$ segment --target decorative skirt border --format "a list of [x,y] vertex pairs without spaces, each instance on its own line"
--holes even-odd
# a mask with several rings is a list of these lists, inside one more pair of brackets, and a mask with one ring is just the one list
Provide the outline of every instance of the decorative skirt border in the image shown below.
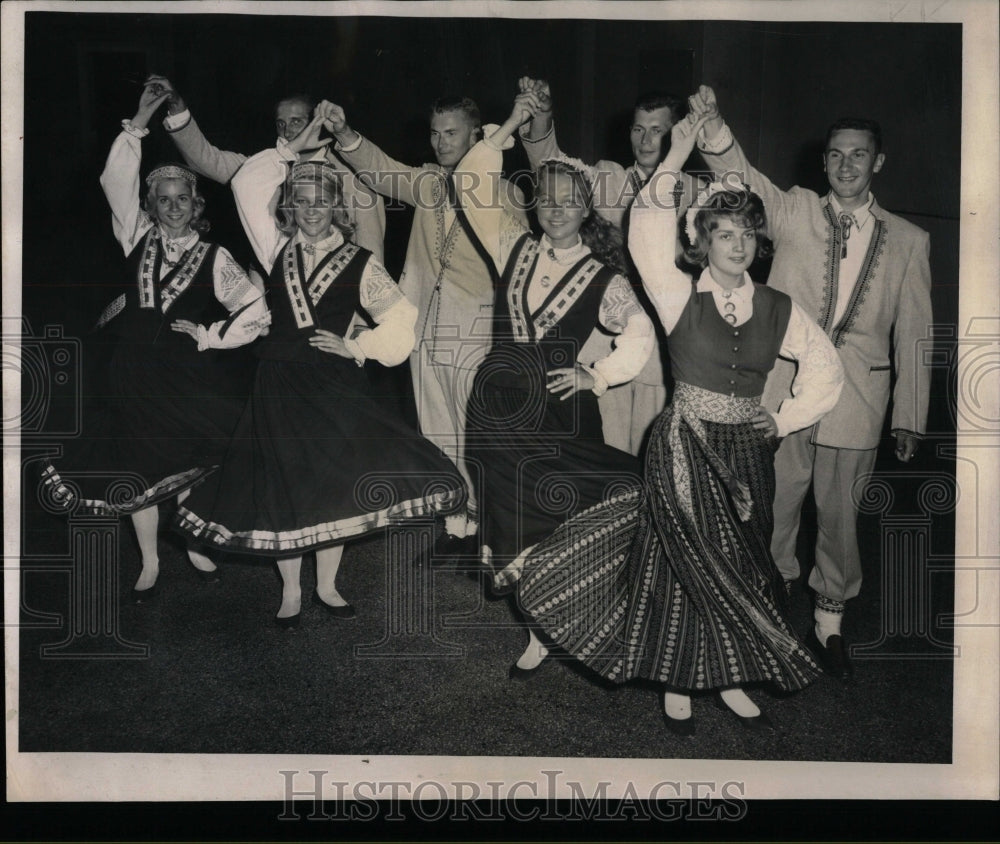
[[214,471],[216,466],[194,468],[166,477],[137,495],[127,496],[128,492],[138,486],[130,481],[138,476],[122,475],[120,482],[112,481],[109,485],[109,490],[121,493],[121,500],[91,499],[78,496],[73,487],[65,482],[52,464],[48,464],[42,472],[42,482],[54,502],[67,510],[75,509],[95,515],[110,516],[128,515],[149,508],[194,486]]
[[219,523],[203,519],[182,505],[178,508],[175,526],[182,531],[211,546],[265,556],[292,555],[342,542],[383,527],[397,520],[408,519],[450,511],[464,498],[465,492],[463,486],[456,489],[398,503],[384,509],[341,520],[313,525],[286,531],[266,531],[262,530],[234,531]]

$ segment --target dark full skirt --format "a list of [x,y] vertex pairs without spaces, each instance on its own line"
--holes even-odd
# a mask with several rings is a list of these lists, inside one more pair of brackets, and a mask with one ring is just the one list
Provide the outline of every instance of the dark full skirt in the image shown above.
[[596,397],[591,393],[578,393],[564,402],[546,392],[498,385],[480,380],[470,399],[467,423],[467,456],[481,475],[482,541],[484,545],[484,561],[489,564],[495,591],[504,591],[518,578],[524,551],[551,534],[561,523],[621,488],[635,485],[640,479],[640,466],[635,457],[605,444]]
[[220,469],[199,486],[178,510],[178,528],[207,544],[253,554],[281,557],[297,556],[305,551],[336,544],[384,526],[394,520],[449,511],[463,501],[463,484],[449,459],[370,394],[363,372],[350,361],[340,359],[318,363],[263,359],[259,363],[255,385]]
[[86,377],[81,413],[81,436],[63,443],[63,455],[43,468],[43,483],[49,495],[67,508],[76,507],[90,512],[126,514],[147,508],[196,484],[220,462],[246,400],[255,360],[243,350],[210,350],[200,353],[190,336],[175,334],[159,342],[128,342],[97,334],[84,345]]
[[773,458],[775,443],[748,424],[705,423],[707,444],[749,488],[753,504],[750,520],[741,522],[728,490],[685,421],[680,421],[680,439],[692,466],[691,487],[694,517],[689,516],[678,497],[667,436],[674,410],[669,406],[653,425],[646,461],[646,483],[620,492],[571,519],[532,551],[517,587],[520,605],[554,641],[603,677],[618,683],[641,677],[684,690],[713,689],[769,680],[783,690],[797,690],[817,677],[818,668],[783,616],[781,578],[769,551],[774,483]]

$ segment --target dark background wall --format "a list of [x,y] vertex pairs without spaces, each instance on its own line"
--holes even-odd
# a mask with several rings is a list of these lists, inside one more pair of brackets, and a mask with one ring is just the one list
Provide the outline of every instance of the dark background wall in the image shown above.
[[[504,119],[521,74],[548,78],[553,89],[560,142],[569,155],[630,161],[627,133],[632,101],[643,89],[664,88],[686,95],[701,81],[716,88],[722,110],[750,156],[780,186],[799,184],[825,191],[820,159],[826,125],[841,114],[874,116],[883,122],[887,163],[874,185],[879,201],[931,232],[935,307],[939,323],[957,318],[961,80],[961,25],[467,19],[32,13],[26,14],[24,268],[24,310],[34,326],[58,322],[82,332],[103,304],[95,300],[92,283],[120,268],[120,255],[97,179],[121,118],[133,115],[144,76],[153,70],[168,75],[185,97],[209,139],[222,148],[251,153],[274,143],[273,104],[287,92],[306,91],[344,104],[351,122],[396,157],[414,163],[430,159],[425,108],[438,95],[455,92],[476,97],[488,122]],[[215,238],[244,260],[250,257],[226,187],[205,185]],[[395,274],[401,269],[410,213],[398,207],[390,211],[386,262]],[[144,166],[177,157],[166,134],[157,125],[144,143]],[[525,164],[519,149],[506,159],[512,170]]]

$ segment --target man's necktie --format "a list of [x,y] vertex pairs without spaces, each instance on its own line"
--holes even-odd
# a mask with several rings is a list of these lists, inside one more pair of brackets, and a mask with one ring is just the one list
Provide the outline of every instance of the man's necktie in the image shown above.
[[847,255],[847,242],[849,239],[854,219],[852,215],[844,213],[839,216],[842,243],[841,260],[846,259]]

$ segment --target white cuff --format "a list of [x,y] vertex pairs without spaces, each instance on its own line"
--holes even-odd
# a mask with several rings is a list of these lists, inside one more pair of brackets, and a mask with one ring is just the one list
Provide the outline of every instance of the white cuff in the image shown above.
[[344,340],[345,346],[354,358],[359,367],[363,365],[367,359],[364,353],[361,349],[356,340],[345,337]]
[[165,117],[162,124],[168,132],[175,132],[186,126],[191,121],[191,112],[186,108],[183,110],[173,115],[169,114]]
[[592,390],[593,394],[598,397],[602,396],[609,388],[609,384],[605,377],[600,372],[594,363],[588,364],[577,363],[578,366],[586,371],[592,376],[594,383]]
[[733,137],[728,125],[724,123],[722,128],[712,140],[708,140],[705,136],[705,130],[703,126],[700,130],[697,141],[697,145],[700,151],[710,154],[719,154],[727,150],[733,143]]
[[121,123],[123,131],[136,138],[141,139],[145,137],[149,134],[149,129],[147,128],[136,127],[131,124],[130,119],[124,119]]
[[285,161],[297,161],[298,155],[289,149],[289,142],[283,137],[278,137],[275,148],[280,158]]
[[491,137],[495,132],[499,130],[500,126],[496,124],[487,124],[482,127],[483,139],[486,145],[495,151],[499,151],[511,149],[514,145],[514,141],[511,135],[499,146],[493,142]]
[[349,153],[358,149],[362,142],[363,138],[360,134],[356,132],[357,136],[356,140],[346,146],[337,141],[335,145],[336,150]]

